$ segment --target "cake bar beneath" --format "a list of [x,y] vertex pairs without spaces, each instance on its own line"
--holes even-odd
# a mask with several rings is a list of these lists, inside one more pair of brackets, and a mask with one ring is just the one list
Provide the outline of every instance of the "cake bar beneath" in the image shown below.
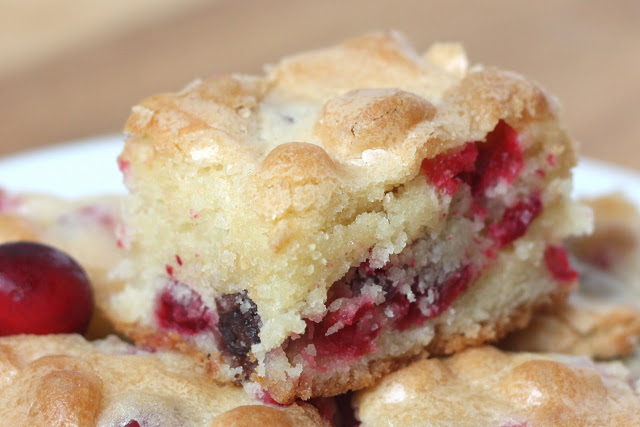
[[217,380],[244,382],[249,388],[279,402],[337,394],[371,385],[376,379],[422,354],[447,354],[500,337],[509,331],[526,325],[535,309],[562,301],[576,279],[561,245],[564,238],[589,228],[589,215],[569,199],[575,147],[560,122],[554,100],[535,84],[511,72],[477,66],[469,68],[462,49],[456,45],[434,45],[424,56],[417,53],[398,34],[371,34],[329,48],[286,58],[259,76],[229,75],[192,83],[179,93],[156,95],[135,106],[125,128],[129,135],[119,163],[130,194],[126,202],[128,260],[118,269],[127,286],[110,300],[110,315],[121,331],[145,346],[175,348],[206,361]]

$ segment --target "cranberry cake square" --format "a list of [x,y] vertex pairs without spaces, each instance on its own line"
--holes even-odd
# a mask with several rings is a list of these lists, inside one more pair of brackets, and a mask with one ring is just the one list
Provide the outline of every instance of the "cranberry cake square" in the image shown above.
[[450,357],[421,360],[387,376],[373,387],[355,393],[352,402],[356,420],[361,427],[389,426],[489,426],[512,427],[545,426],[576,426],[587,427],[640,425],[640,401],[637,394],[638,380],[619,362],[598,363],[584,356],[572,356],[549,353],[507,353],[488,346],[465,350]]
[[3,425],[24,426],[118,426],[130,427],[161,426],[208,426],[215,427],[259,425],[266,426],[331,426],[330,420],[322,417],[315,407],[305,402],[299,402],[287,407],[267,404],[249,395],[240,386],[220,385],[206,379],[202,366],[186,355],[167,351],[151,352],[124,342],[114,336],[90,342],[75,334],[44,335],[18,335],[0,338],[0,415]]
[[590,228],[588,211],[570,201],[571,169],[576,160],[574,145],[559,120],[557,103],[537,85],[512,72],[481,66],[469,67],[461,46],[440,43],[421,56],[397,33],[366,35],[332,47],[285,58],[258,76],[234,74],[193,82],[180,92],[153,96],[134,107],[125,127],[128,137],[118,163],[130,193],[125,206],[127,260],[117,269],[127,286],[109,300],[110,314],[121,331],[143,346],[176,348],[205,360],[214,379],[244,383],[250,389],[278,402],[338,394],[370,385],[378,378],[423,354],[440,355],[497,339],[509,331],[527,325],[533,310],[562,300],[576,280],[561,244],[564,238]]

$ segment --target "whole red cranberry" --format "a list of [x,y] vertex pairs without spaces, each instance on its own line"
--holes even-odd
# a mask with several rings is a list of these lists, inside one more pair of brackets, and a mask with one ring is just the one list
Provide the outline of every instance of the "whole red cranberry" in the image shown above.
[[87,275],[80,265],[69,256],[60,250],[36,242],[13,242],[0,245],[0,336],[16,334],[85,333],[93,312],[93,298],[92,291]]

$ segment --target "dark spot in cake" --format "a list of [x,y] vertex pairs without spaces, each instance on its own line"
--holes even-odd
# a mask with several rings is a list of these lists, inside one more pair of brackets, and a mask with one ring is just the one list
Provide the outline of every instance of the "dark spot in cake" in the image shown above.
[[293,124],[295,121],[294,117],[291,116],[286,114],[282,114],[281,116],[284,121],[288,124]]
[[316,408],[321,417],[331,422],[331,425],[343,425],[339,420],[337,417],[339,416],[337,402],[335,398],[316,397],[305,402],[309,404]]
[[138,421],[133,419],[128,422],[128,423],[123,426],[126,427],[140,427],[140,425]]
[[371,267],[368,261],[366,261],[361,263],[358,267],[352,270],[350,275],[346,277],[348,281],[351,295],[356,296],[360,295],[365,285],[375,285],[380,286],[387,296],[388,298],[392,292],[396,292],[396,289],[388,279],[386,275],[386,267],[376,268]]
[[172,266],[167,264],[166,266],[165,264],[165,269],[167,273],[170,277],[173,277],[173,268]]
[[175,256],[176,260],[176,261],[180,267],[181,266],[183,265],[183,262],[180,256],[176,254]]
[[258,364],[256,359],[247,355],[239,356],[241,355],[230,355],[228,361],[229,365],[234,368],[241,368],[242,373],[235,374],[235,383],[239,385],[250,378],[252,372],[257,368]]
[[332,425],[340,425],[344,427],[355,427],[360,426],[360,422],[358,421],[352,404],[353,396],[352,391],[344,394],[331,398],[336,407],[336,412],[335,417],[330,421],[334,421]]
[[203,302],[199,294],[185,285],[176,281],[172,281],[162,292],[156,306],[156,318],[158,323],[162,328],[175,330],[186,335],[193,335],[211,329],[212,319],[212,315],[211,311]]
[[219,320],[217,326],[222,342],[225,351],[232,355],[241,356],[247,355],[250,350],[252,345],[260,342],[259,333],[262,323],[260,317],[257,312],[257,306],[248,295],[246,291],[224,295],[216,298],[216,306]]

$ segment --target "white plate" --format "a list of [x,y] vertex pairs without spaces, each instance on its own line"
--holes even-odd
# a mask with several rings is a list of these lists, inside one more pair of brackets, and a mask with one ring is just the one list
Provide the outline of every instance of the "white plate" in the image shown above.
[[[121,193],[125,191],[120,173],[116,164],[116,158],[121,150],[124,139],[122,135],[107,135],[17,155],[0,159],[0,187],[12,191],[37,191],[67,197],[76,197],[106,193]],[[581,196],[592,196],[617,191],[624,193],[640,206],[640,173],[595,160],[582,158],[575,172],[575,194]]]
[[116,158],[122,148],[124,136],[120,135],[107,135],[63,144],[44,149],[24,153],[0,159],[0,187],[12,191],[25,191],[40,192],[67,197],[77,197],[107,193],[121,193],[125,191],[120,173],[117,167]]

